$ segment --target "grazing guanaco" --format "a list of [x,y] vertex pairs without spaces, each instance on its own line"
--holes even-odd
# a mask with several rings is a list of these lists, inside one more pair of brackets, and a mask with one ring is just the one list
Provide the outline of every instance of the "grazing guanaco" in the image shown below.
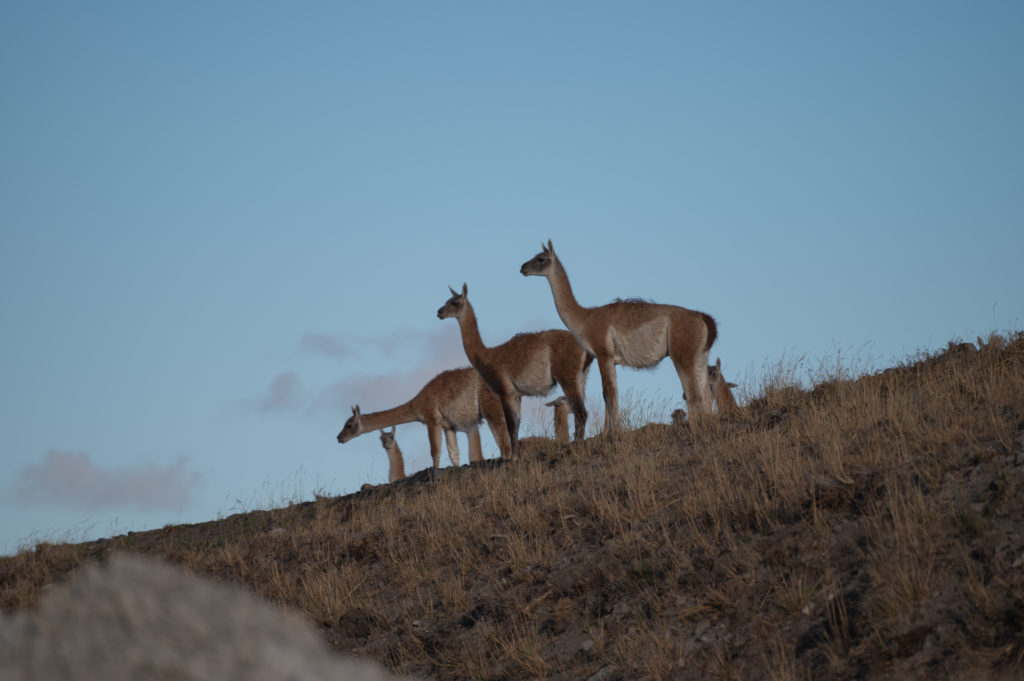
[[357,404],[352,409],[352,415],[346,422],[337,437],[338,443],[344,443],[364,433],[409,422],[417,421],[427,425],[433,468],[439,467],[442,432],[446,432],[449,454],[453,465],[458,466],[459,460],[454,432],[466,432],[469,440],[471,462],[483,460],[478,425],[482,419],[486,421],[504,458],[510,455],[511,447],[507,437],[502,406],[497,397],[485,386],[475,368],[467,367],[442,372],[429,381],[411,400],[391,409],[363,414]]

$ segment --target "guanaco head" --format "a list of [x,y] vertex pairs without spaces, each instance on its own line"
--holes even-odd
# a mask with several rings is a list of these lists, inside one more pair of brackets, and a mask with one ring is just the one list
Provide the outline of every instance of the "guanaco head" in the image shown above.
[[381,429],[380,440],[385,450],[389,450],[395,446],[395,435],[396,427],[392,425],[391,432]]
[[354,438],[363,432],[360,409],[357,405],[352,408],[352,415],[345,423],[342,429],[338,434],[337,439],[339,443],[344,443]]
[[[724,380],[721,368],[721,359],[717,358],[715,365],[708,365],[708,374],[709,382],[713,390],[716,385]],[[730,389],[738,387],[737,384],[729,382],[725,382],[725,386]]]
[[437,315],[439,319],[446,319],[451,317],[460,318],[468,303],[467,298],[468,288],[464,282],[461,294],[457,292],[449,286],[449,290],[453,296],[438,310]]
[[551,240],[550,239],[545,247],[542,243],[542,250],[530,260],[524,263],[521,267],[521,273],[525,276],[535,275],[536,276],[548,276],[552,266],[557,261],[557,257],[554,252]]

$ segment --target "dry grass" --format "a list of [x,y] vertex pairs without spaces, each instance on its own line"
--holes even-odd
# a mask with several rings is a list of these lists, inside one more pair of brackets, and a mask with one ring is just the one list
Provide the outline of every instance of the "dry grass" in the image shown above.
[[43,544],[0,561],[0,604],[6,611],[33,607],[44,585],[63,579],[76,565],[120,551],[160,554],[197,572],[245,584],[269,600],[298,607],[319,624],[334,647],[376,658],[397,671],[445,679],[587,678],[602,669],[614,678],[685,679],[767,679],[984,678],[1024,673],[1024,336],[992,336],[980,352],[952,343],[944,352],[916,357],[894,368],[873,373],[840,357],[821,363],[806,387],[791,361],[781,361],[748,396],[743,410],[693,427],[648,423],[657,410],[644,404],[627,411],[633,430],[566,446],[540,446],[530,459],[503,465],[491,463],[450,471],[434,483],[418,478],[356,494],[240,514],[202,525],[178,526],[79,544]]

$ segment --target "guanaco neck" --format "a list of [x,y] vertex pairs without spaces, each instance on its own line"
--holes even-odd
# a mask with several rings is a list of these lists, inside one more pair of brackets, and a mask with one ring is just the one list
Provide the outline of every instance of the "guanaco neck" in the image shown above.
[[560,407],[556,409],[554,416],[554,425],[556,441],[567,442],[569,441],[568,417],[567,408],[564,409]]
[[581,327],[587,310],[579,304],[575,298],[566,271],[556,256],[550,273],[546,276],[552,292],[557,312],[568,329],[575,332]]
[[459,324],[465,352],[472,365],[476,367],[485,362],[487,358],[488,350],[484,345],[480,336],[476,317],[472,305],[466,299],[464,311],[458,317]]
[[421,418],[411,401],[390,409],[371,413],[362,414],[360,420],[362,432],[378,430],[397,425],[414,421],[420,421]]
[[405,477],[403,457],[400,449],[397,444],[393,444],[385,448],[389,459],[389,481],[394,481]]

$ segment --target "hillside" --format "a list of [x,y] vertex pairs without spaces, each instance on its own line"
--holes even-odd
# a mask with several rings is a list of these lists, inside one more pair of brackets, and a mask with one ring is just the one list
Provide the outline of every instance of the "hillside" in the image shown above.
[[299,608],[317,624],[331,647],[374,658],[399,672],[440,679],[924,679],[1021,678],[1024,665],[1024,333],[993,338],[983,347],[952,343],[944,352],[916,357],[885,371],[853,379],[833,377],[806,390],[788,384],[782,371],[742,410],[693,427],[656,424],[566,447],[543,443],[519,463],[492,462],[445,472],[432,482],[426,474],[343,497],[319,497],[313,502],[79,544],[44,544],[0,560],[0,605],[6,612],[33,607],[44,587],[88,560],[103,560],[114,551],[161,555],[198,573],[243,584],[267,599]]

